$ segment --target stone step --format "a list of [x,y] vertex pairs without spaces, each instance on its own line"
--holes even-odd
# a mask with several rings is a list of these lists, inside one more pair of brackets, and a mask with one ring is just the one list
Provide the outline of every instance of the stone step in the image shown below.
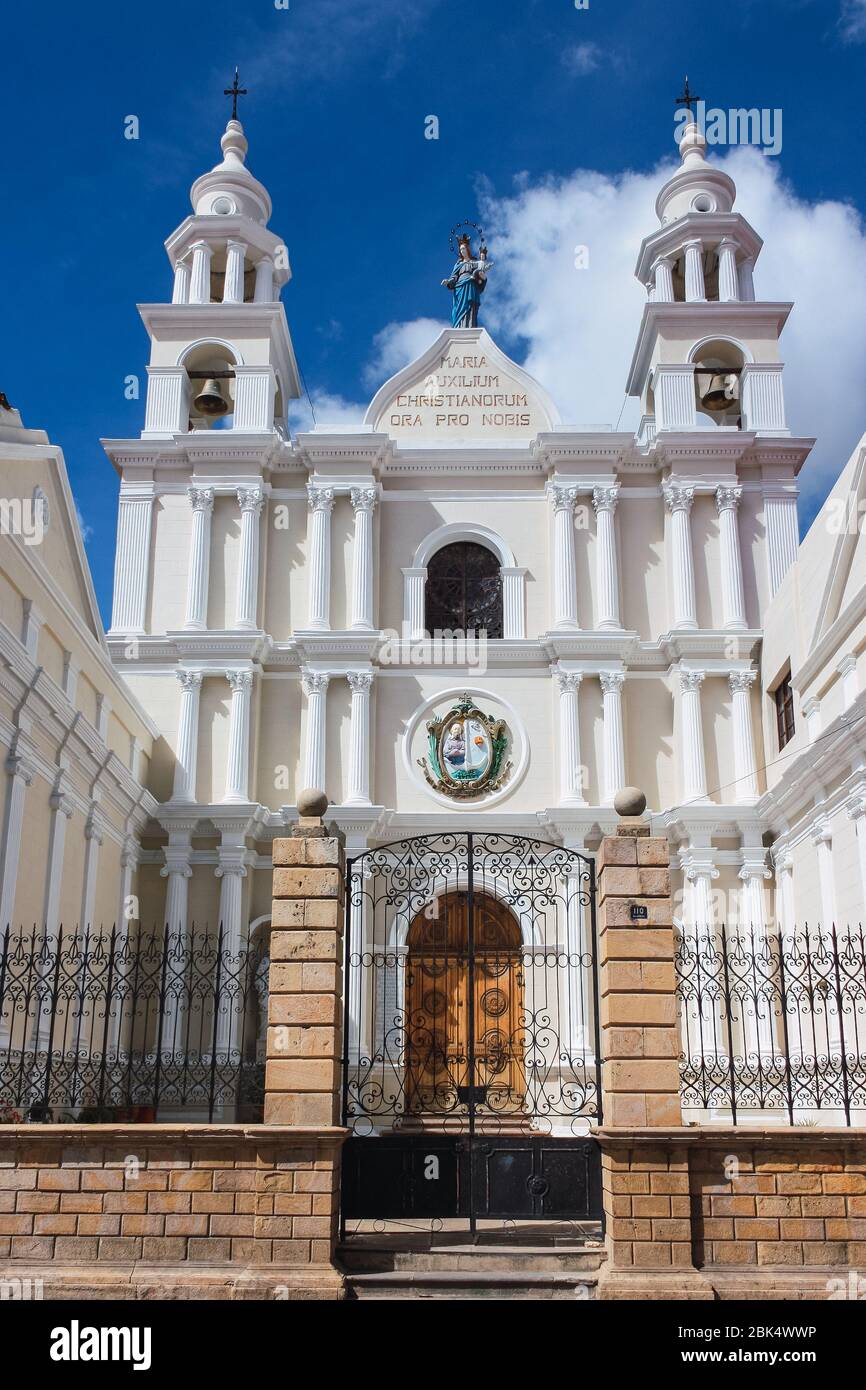
[[385,1299],[390,1300],[457,1299],[563,1299],[593,1301],[596,1297],[597,1271],[548,1272],[530,1271],[516,1273],[481,1269],[475,1272],[456,1270],[420,1271],[400,1270],[384,1272],[351,1273],[346,1276],[346,1297],[351,1300]]
[[347,1243],[338,1248],[337,1256],[342,1267],[351,1273],[370,1273],[403,1272],[407,1273],[466,1272],[478,1276],[482,1273],[508,1273],[522,1275],[530,1272],[551,1276],[568,1273],[596,1271],[604,1260],[605,1252],[601,1246],[578,1243],[566,1246],[514,1246],[478,1244],[435,1246],[425,1249],[400,1249],[371,1243],[357,1246]]

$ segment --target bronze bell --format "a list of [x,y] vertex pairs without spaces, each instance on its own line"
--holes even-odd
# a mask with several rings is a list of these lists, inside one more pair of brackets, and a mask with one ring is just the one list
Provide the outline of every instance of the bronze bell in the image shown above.
[[722,412],[728,410],[737,400],[737,377],[735,373],[712,373],[709,377],[706,389],[701,396],[701,404],[704,409],[711,412]]
[[214,417],[225,415],[229,410],[229,406],[221,393],[218,381],[214,379],[206,379],[201,391],[194,399],[194,408],[201,414]]

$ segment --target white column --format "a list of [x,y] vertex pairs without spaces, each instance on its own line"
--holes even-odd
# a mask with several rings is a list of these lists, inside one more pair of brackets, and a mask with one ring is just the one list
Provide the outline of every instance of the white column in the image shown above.
[[189,487],[188,491],[192,512],[192,522],[185,627],[192,630],[205,630],[207,626],[207,614],[209,579],[211,524],[214,501],[214,488]]
[[735,785],[733,789],[733,799],[738,802],[755,802],[758,798],[757,772],[754,745],[751,697],[751,689],[755,682],[757,673],[753,670],[738,670],[729,672],[728,679],[732,695],[732,718]]
[[7,782],[2,837],[0,841],[0,934],[10,926],[15,926],[14,917],[15,901],[22,835],[26,788],[30,785],[35,774],[33,769],[19,754],[9,753],[5,763]]
[[691,900],[686,913],[691,919],[691,924],[701,929],[711,928],[715,921],[712,882],[719,877],[719,871],[712,861],[712,854],[702,850],[700,859],[690,856],[684,870],[685,879],[691,886]]
[[719,242],[718,251],[719,273],[718,277],[719,297],[719,302],[733,302],[739,300],[739,285],[737,269],[737,253],[738,247],[736,241],[729,237],[725,237]]
[[693,555],[690,524],[690,514],[694,496],[694,488],[667,482],[662,487],[663,497],[671,517],[671,563],[674,628],[697,629]]
[[799,541],[796,491],[764,492],[764,513],[768,567],[771,596],[775,595],[785,575],[797,556]]
[[793,938],[796,928],[796,915],[793,876],[793,857],[789,847],[785,842],[773,846],[772,855],[776,880],[776,916],[781,936],[789,941]]
[[615,795],[626,783],[624,760],[624,746],[622,708],[622,689],[625,677],[622,671],[601,672],[599,677],[603,694],[603,786],[602,803],[611,805]]
[[203,672],[180,669],[175,672],[181,686],[176,753],[176,761],[172,801],[195,802],[198,740],[200,690],[203,677]]
[[374,676],[372,671],[365,670],[346,673],[351,692],[351,719],[349,773],[346,804],[370,805],[370,693]]
[[210,246],[204,241],[198,241],[190,248],[192,252],[192,269],[189,293],[189,302],[197,304],[210,303],[211,297],[210,279],[212,251]]
[[673,262],[671,256],[660,256],[653,262],[654,288],[653,300],[658,303],[663,302],[674,302],[674,293],[672,273]]
[[237,584],[235,628],[257,629],[259,562],[260,518],[264,504],[264,494],[261,486],[238,488],[237,497],[241,512],[241,528],[240,551]]
[[615,528],[615,513],[619,492],[619,484],[608,487],[597,487],[593,489],[592,499],[597,519],[597,573],[598,615],[597,626],[601,629],[617,629],[621,627],[620,613],[618,567]]
[[231,238],[227,243],[226,268],[224,282],[223,303],[244,303],[244,276],[245,258],[247,247],[245,243]]
[[192,876],[191,859],[191,830],[187,828],[178,829],[171,827],[169,831],[169,844],[163,848],[164,864],[160,871],[160,876],[166,878],[166,892],[164,918],[164,925],[170,933],[186,934],[188,925],[188,883]]
[[139,866],[139,848],[132,836],[127,836],[120,857],[121,874],[120,878],[116,926],[118,933],[128,928],[130,923],[139,920],[139,912],[131,910],[130,902],[135,896],[132,891],[134,876]]
[[723,623],[726,628],[743,630],[747,625],[746,620],[741,553],[738,528],[738,507],[742,492],[741,486],[721,486],[716,489],[715,497],[719,520],[723,608]]
[[377,500],[377,489],[372,487],[351,487],[350,496],[355,520],[353,559],[352,617],[351,625],[353,629],[373,630],[373,515]]
[[843,708],[847,710],[852,706],[859,696],[859,681],[856,655],[848,652],[837,664],[837,669],[842,681]]
[[[225,835],[219,853],[219,863],[215,873],[220,882],[219,916],[224,957],[228,957],[223,968],[237,969],[235,958],[244,945],[243,914],[243,881],[247,874],[247,852],[243,846],[233,843],[225,844]],[[243,1021],[238,999],[226,992],[217,1018],[216,1035],[216,1052],[218,1056],[235,1060],[241,1034]]]
[[175,264],[172,303],[185,303],[189,302],[190,282],[190,263],[185,260],[180,260]]
[[304,668],[302,675],[302,685],[307,702],[306,747],[304,767],[304,783],[306,789],[324,790],[326,771],[326,700],[329,677],[327,673]]
[[553,484],[548,488],[554,511],[554,573],[553,580],[554,602],[554,627],[578,629],[574,525],[574,509],[578,493],[578,488]]
[[740,262],[738,267],[739,291],[739,298],[745,302],[755,302],[755,292],[753,279],[754,263],[754,258],[746,258]]
[[223,802],[249,802],[249,755],[250,715],[253,672],[248,669],[227,670],[225,674],[232,692],[230,713],[226,781]]
[[803,702],[801,709],[802,714],[806,722],[807,739],[810,744],[815,742],[822,732],[821,703],[817,697],[813,696]]
[[48,851],[43,912],[46,934],[57,933],[60,923],[59,905],[62,883],[66,828],[74,812],[73,802],[63,793],[62,778],[59,778],[50,799],[50,821]]
[[404,601],[403,640],[419,640],[425,636],[425,587],[427,576],[427,568],[404,568],[402,572],[404,577]]
[[684,244],[685,268],[685,301],[690,302],[697,302],[704,301],[706,297],[703,268],[703,247],[700,239],[692,239]]
[[254,303],[274,302],[274,262],[271,256],[265,255],[260,258],[256,265],[254,296]]
[[326,631],[330,629],[331,516],[335,501],[334,488],[320,486],[310,483],[307,488],[309,508],[308,570],[309,596],[309,629]]
[[[742,885],[739,908],[739,930],[747,944],[747,950],[759,957],[766,939],[767,922],[764,881],[772,877],[765,855],[761,850],[745,849],[742,853],[743,863],[738,875]],[[776,1050],[774,1043],[775,1023],[772,1004],[763,993],[763,973],[758,959],[748,977],[749,998],[743,1009],[740,1024],[744,1054],[748,1058],[772,1058]]]
[[858,860],[860,891],[860,898],[857,909],[853,915],[855,921],[866,924],[866,788],[861,788],[847,802],[847,812],[855,826]]
[[100,925],[94,922],[94,908],[96,888],[98,880],[98,869],[99,851],[102,845],[104,836],[96,807],[92,807],[85,826],[85,857],[80,926],[82,931]]
[[114,575],[112,631],[125,634],[144,634],[149,579],[152,511],[154,494],[153,483],[133,484],[125,482],[121,484],[118,515],[117,540]]
[[816,848],[818,867],[822,919],[819,925],[822,930],[828,933],[836,923],[837,915],[835,883],[832,847],[832,831],[829,820],[821,816],[813,827],[811,833],[811,839]]
[[702,671],[680,669],[681,698],[680,707],[681,757],[683,782],[682,801],[706,800],[707,792],[701,705],[701,686],[706,674]]
[[586,805],[583,771],[580,754],[579,715],[578,693],[582,678],[582,672],[564,669],[560,665],[553,671],[559,694],[559,732],[560,804]]
[[525,639],[525,583],[526,569],[522,567],[503,567],[501,569],[503,600],[503,638],[508,639]]
[[752,849],[742,851],[742,866],[739,871],[738,876],[743,886],[740,895],[740,925],[748,931],[754,928],[756,944],[760,941],[761,936],[766,934],[767,918],[764,882],[772,877],[772,872],[766,864],[766,857],[763,852]]

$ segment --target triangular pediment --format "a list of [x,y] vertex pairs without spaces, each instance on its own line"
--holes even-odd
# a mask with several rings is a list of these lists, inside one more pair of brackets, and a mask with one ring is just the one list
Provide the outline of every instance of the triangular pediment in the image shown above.
[[483,328],[445,329],[424,353],[386,382],[374,396],[365,417],[365,426],[390,437],[404,445],[458,445],[464,443],[499,445],[533,438],[539,433],[559,429],[560,416],[548,393],[522,368],[506,356]]

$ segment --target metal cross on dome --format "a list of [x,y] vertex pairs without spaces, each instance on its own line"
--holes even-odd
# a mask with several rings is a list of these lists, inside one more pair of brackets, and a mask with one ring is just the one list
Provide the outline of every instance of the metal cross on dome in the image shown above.
[[692,115],[692,102],[697,102],[703,99],[690,90],[688,76],[685,76],[684,93],[675,99],[676,106],[683,105],[687,108],[690,118]]
[[248,94],[246,89],[239,88],[239,74],[238,67],[236,66],[232,88],[224,89],[224,95],[232,96],[232,120],[237,120],[237,100],[239,96]]

